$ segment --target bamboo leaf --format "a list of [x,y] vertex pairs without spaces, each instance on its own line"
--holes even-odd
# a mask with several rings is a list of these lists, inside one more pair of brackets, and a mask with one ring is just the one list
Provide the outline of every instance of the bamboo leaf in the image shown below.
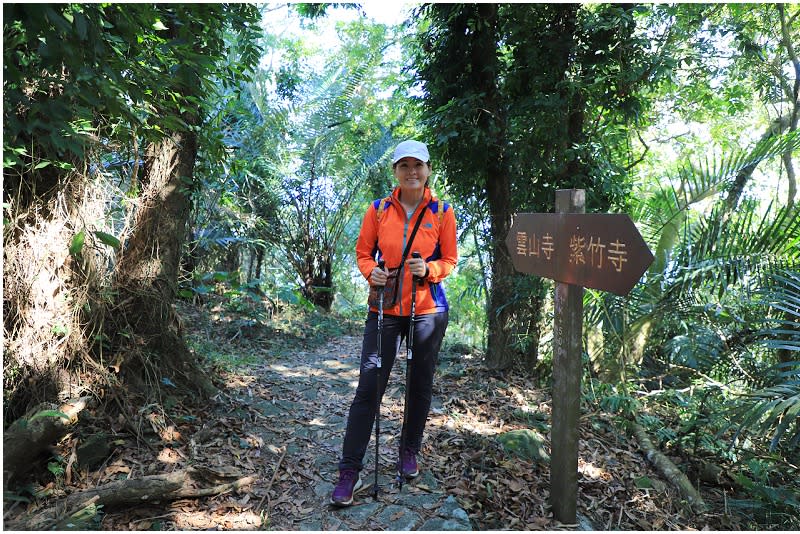
[[70,245],[69,250],[70,255],[74,256],[78,256],[81,252],[84,245],[85,239],[85,229],[83,229],[74,236],[72,240]]
[[119,248],[121,243],[120,243],[119,239],[112,235],[101,231],[95,231],[94,234],[102,243],[115,249]]

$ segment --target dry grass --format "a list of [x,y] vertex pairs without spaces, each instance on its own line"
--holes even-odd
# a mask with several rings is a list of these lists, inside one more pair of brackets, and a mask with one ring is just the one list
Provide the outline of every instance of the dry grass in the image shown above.
[[[113,250],[101,244],[92,232],[105,229],[106,211],[113,190],[102,180],[91,180],[84,174],[74,172],[64,176],[54,190],[37,197],[33,205],[21,206],[22,190],[16,196],[7,192],[3,241],[4,410],[5,420],[9,423],[33,404],[44,401],[65,400],[84,394],[93,387],[96,372],[104,368],[100,340],[107,302],[110,267],[113,263]],[[70,254],[70,247],[76,234],[85,232],[85,243],[78,254]]]

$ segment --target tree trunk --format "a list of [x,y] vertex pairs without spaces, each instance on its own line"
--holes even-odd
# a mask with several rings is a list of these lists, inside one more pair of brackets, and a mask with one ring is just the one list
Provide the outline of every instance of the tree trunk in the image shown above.
[[792,150],[788,149],[782,156],[787,175],[788,182],[787,203],[787,208],[793,208],[797,194],[796,174],[794,169],[793,160],[793,155]]
[[[141,347],[140,364],[153,363],[159,368],[157,376],[180,380],[182,375],[190,385],[200,384],[202,390],[209,391],[210,382],[196,373],[190,362],[191,354],[183,339],[179,321],[173,305],[176,294],[181,254],[186,237],[186,229],[190,208],[190,202],[187,190],[193,182],[193,170],[197,152],[197,140],[194,131],[173,133],[149,146],[146,152],[142,195],[135,216],[132,232],[120,251],[114,284],[117,294],[117,298],[112,335],[124,334],[127,338],[120,341],[134,352]],[[193,117],[184,117],[188,124],[197,124]],[[156,364],[149,359],[155,354],[159,359]],[[135,383],[138,370],[131,377]]]
[[486,132],[495,132],[486,149],[486,190],[491,222],[491,290],[489,299],[486,365],[489,369],[503,370],[513,365],[514,353],[511,347],[511,319],[513,315],[513,307],[505,305],[513,298],[513,281],[514,271],[511,258],[505,246],[505,239],[511,224],[510,178],[504,154],[505,150],[506,118],[500,103],[497,74],[499,67],[496,51],[497,46],[498,6],[493,4],[479,4],[476,8],[480,20],[485,21],[475,31],[471,62],[477,75],[480,92],[484,94],[482,105],[484,109],[478,116],[478,122]]
[[[738,203],[746,184],[752,176],[760,160],[740,169],[736,176],[733,184],[726,199],[726,208],[728,212],[734,211]],[[759,143],[763,142],[771,138],[783,134],[791,125],[791,117],[787,116],[780,116],[773,121],[769,126],[767,130],[760,138]]]
[[492,282],[489,302],[488,333],[486,364],[488,368],[498,370],[507,369],[513,364],[514,358],[511,339],[511,321],[513,314],[513,307],[506,304],[513,298],[513,286],[514,268],[504,243],[510,224],[510,208],[508,194],[508,177],[490,181],[487,188],[489,193],[489,203],[492,220]]
[[539,361],[539,344],[541,336],[543,312],[545,299],[544,290],[544,280],[538,277],[535,277],[528,302],[528,326],[526,334],[528,341],[527,350],[524,355],[524,367],[529,373],[534,371]]
[[320,307],[327,311],[331,310],[334,298],[332,271],[332,260],[330,255],[326,252],[318,251],[316,256],[312,255],[311,251],[304,257],[303,272],[304,270],[302,292],[304,297],[315,305]]
[[265,250],[263,247],[259,247],[256,252],[255,279],[260,279],[261,278],[263,262],[265,254]]
[[[791,22],[786,19],[785,9],[783,4],[777,4],[781,22],[782,45],[786,50],[794,71],[794,82],[791,88],[786,87],[784,90],[788,100],[792,103],[792,109],[789,122],[789,131],[796,131],[800,117],[800,59],[794,47],[789,30]],[[790,208],[794,206],[797,189],[796,179],[792,157],[792,150],[788,149],[783,156],[784,163],[787,173],[788,185],[787,206]]]
[[238,270],[241,266],[239,245],[235,244],[230,244],[226,249],[225,255],[222,266],[222,270],[228,273],[232,273]]

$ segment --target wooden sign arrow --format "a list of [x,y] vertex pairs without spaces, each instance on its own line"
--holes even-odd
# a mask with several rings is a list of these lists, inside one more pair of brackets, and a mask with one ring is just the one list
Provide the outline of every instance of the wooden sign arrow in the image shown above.
[[640,279],[654,258],[628,214],[534,213],[522,213],[515,216],[506,240],[506,244],[516,270],[566,283],[610,292],[620,295],[626,295]]

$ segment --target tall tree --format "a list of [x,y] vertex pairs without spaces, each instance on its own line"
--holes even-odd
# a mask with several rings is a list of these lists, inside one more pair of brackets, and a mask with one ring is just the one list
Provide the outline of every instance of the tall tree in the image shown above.
[[511,358],[509,331],[505,327],[512,309],[503,305],[512,299],[512,282],[513,266],[503,243],[510,224],[511,206],[510,188],[511,182],[510,170],[505,157],[507,146],[507,107],[502,100],[498,83],[503,74],[496,47],[500,38],[499,4],[431,4],[425,8],[424,14],[433,22],[421,36],[422,50],[416,62],[427,93],[426,106],[431,131],[439,131],[436,142],[441,145],[442,163],[456,188],[467,197],[472,193],[480,197],[485,190],[490,219],[491,281],[487,361],[490,367],[502,368],[510,366]]
[[[258,77],[263,83],[250,84],[253,107],[261,111],[248,120],[248,135],[239,148],[241,152],[259,154],[246,169],[251,188],[260,189],[260,184],[276,184],[270,208],[274,208],[277,222],[272,235],[263,238],[271,244],[266,254],[307,301],[330,311],[336,292],[335,281],[338,270],[345,272],[351,263],[338,260],[353,254],[352,245],[347,239],[368,200],[385,193],[390,185],[385,172],[388,153],[394,142],[394,129],[403,124],[400,99],[394,104],[377,95],[395,90],[402,77],[394,73],[400,69],[396,60],[388,59],[385,53],[394,38],[393,31],[385,26],[358,20],[338,26],[339,46],[315,51],[313,44],[300,39],[287,39],[274,45],[284,58],[280,68],[259,70]],[[310,57],[315,52],[325,57],[318,65]]]
[[[627,191],[626,175],[621,163],[626,152],[607,150],[599,139],[626,139],[619,125],[634,118],[640,105],[637,89],[650,79],[643,39],[635,34],[634,6],[583,6],[575,4],[496,5],[432,4],[421,11],[430,21],[418,38],[421,42],[415,64],[425,87],[424,100],[430,132],[435,132],[453,188],[465,197],[486,198],[490,219],[491,281],[487,365],[499,369],[508,368],[518,357],[511,342],[522,329],[539,331],[544,282],[521,283],[522,276],[514,274],[504,243],[513,211],[552,211],[556,188],[586,188],[590,211],[620,205]],[[530,299],[520,296],[522,286],[534,296]]]
[[[724,196],[724,203],[712,212],[702,215],[711,240],[724,239],[713,233],[719,225],[733,228],[738,220],[741,225],[739,239],[743,244],[752,229],[740,221],[751,210],[765,210],[753,196],[754,176],[761,175],[778,183],[774,157],[779,150],[786,170],[786,161],[797,149],[796,137],[788,136],[796,109],[791,54],[786,51],[782,28],[792,15],[782,14],[775,5],[701,5],[655,6],[648,16],[653,40],[671,74],[653,86],[650,98],[667,101],[668,117],[678,116],[683,121],[685,133],[672,137],[665,135],[661,117],[653,117],[650,131],[643,131],[643,138],[655,137],[649,144],[653,149],[641,171],[641,185],[650,183],[655,175],[659,177],[649,193],[647,185],[631,199],[631,212],[643,212],[642,221],[654,220],[651,237],[656,258],[648,273],[648,283],[656,284],[660,290],[634,295],[623,303],[615,300],[604,303],[606,327],[604,343],[609,350],[596,366],[616,378],[624,367],[638,374],[648,345],[654,348],[663,342],[671,314],[663,311],[680,309],[671,298],[687,294],[670,290],[666,306],[655,306],[665,288],[671,285],[680,270],[691,270],[702,254],[714,255],[715,260],[706,259],[706,268],[721,281],[730,282],[731,268],[726,262],[736,262],[742,252],[719,244],[715,253],[686,240],[695,235],[688,231],[699,224],[698,206],[719,201]],[[776,197],[773,212],[785,201],[787,212],[774,215],[777,220],[794,214],[791,195],[785,199]],[[672,146],[667,157],[658,158],[658,143]],[[692,164],[676,163],[672,150],[681,152]],[[687,264],[674,263],[682,256]],[[775,261],[769,254],[762,259]],[[725,252],[733,257],[718,257]],[[771,219],[764,216],[763,225]]]
[[[148,108],[144,103],[148,87],[156,85],[154,72],[144,68],[134,59],[147,53],[156,20],[152,6],[142,5],[129,9],[113,6],[64,4],[50,5],[6,4],[4,9],[4,135],[3,198],[9,223],[4,235],[4,380],[4,412],[12,418],[27,406],[66,387],[63,368],[91,352],[103,320],[102,263],[108,258],[97,236],[112,246],[117,241],[108,232],[102,199],[92,193],[93,178],[98,180],[109,158],[102,157],[127,143],[132,128],[147,131]],[[27,320],[31,313],[44,319],[37,321]]]
[[[62,386],[63,368],[76,361],[88,361],[93,369],[105,369],[109,337],[118,342],[134,333],[149,339],[153,332],[115,331],[113,325],[131,323],[144,309],[129,309],[128,321],[124,320],[125,299],[110,304],[106,269],[115,260],[102,245],[119,248],[124,223],[107,207],[121,201],[106,193],[125,183],[128,206],[142,187],[149,188],[136,215],[142,223],[148,213],[170,215],[162,224],[143,224],[119,253],[117,285],[123,291],[138,278],[160,276],[160,284],[171,289],[180,246],[164,240],[157,249],[148,248],[166,228],[175,236],[181,232],[181,217],[185,217],[187,182],[177,178],[190,178],[197,145],[210,151],[214,134],[201,128],[206,116],[201,102],[218,85],[235,84],[243,66],[257,62],[258,13],[252,6],[178,6],[86,4],[40,5],[4,5],[4,203],[14,231],[4,232],[5,249],[14,260],[4,264],[4,281],[25,278],[20,265],[44,266],[35,256],[43,249],[43,257],[60,258],[47,271],[48,287],[26,284],[5,287],[3,306],[12,311],[4,320],[9,358],[19,375],[48,375],[41,367],[59,370],[48,387],[33,390],[51,395]],[[42,296],[53,303],[43,324],[33,325],[26,320],[27,307]],[[243,37],[236,63],[224,65],[226,27]],[[26,346],[45,349],[28,358]],[[38,357],[46,362],[41,366],[27,361]],[[146,145],[144,169],[139,146]],[[114,174],[114,186],[102,182]]]
[[[243,4],[223,5],[166,5],[160,8],[161,41],[169,53],[155,56],[157,70],[173,74],[158,88],[154,88],[152,105],[165,123],[165,136],[151,141],[145,150],[141,195],[134,217],[133,229],[120,250],[114,283],[117,299],[113,334],[123,333],[138,340],[131,348],[144,345],[146,351],[158,355],[160,372],[184,375],[186,384],[196,383],[200,375],[195,373],[172,306],[176,296],[181,257],[187,238],[187,225],[191,203],[190,195],[197,182],[194,172],[203,124],[210,110],[208,104],[220,85],[231,87],[243,82],[246,70],[255,66],[257,55],[254,44],[259,12],[252,6]],[[245,53],[235,69],[225,64],[227,44],[224,33],[229,26],[245,41]],[[137,363],[146,365],[150,356],[146,354]],[[213,136],[207,136],[203,141],[210,143]]]
[[[653,34],[654,41],[674,63],[674,74],[653,89],[662,97],[670,98],[669,110],[687,122],[714,123],[715,141],[724,149],[752,142],[753,126],[762,140],[796,130],[800,113],[800,60],[794,43],[800,38],[796,22],[799,11],[794,4],[710,4],[655,6],[651,13],[651,26],[663,30]],[[753,177],[753,169],[742,169],[741,173],[729,186],[727,204],[732,211],[743,197]],[[791,153],[785,153],[783,159],[787,191],[785,203],[793,204],[797,187]],[[744,128],[743,120],[752,122]],[[763,107],[754,106],[758,101]],[[756,125],[751,121],[757,116]]]

